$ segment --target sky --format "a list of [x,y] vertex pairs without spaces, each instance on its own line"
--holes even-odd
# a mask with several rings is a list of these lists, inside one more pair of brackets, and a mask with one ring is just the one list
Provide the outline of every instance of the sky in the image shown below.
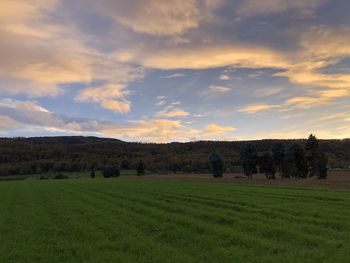
[[0,137],[18,137],[72,135],[110,137],[128,141],[160,143],[178,141],[213,140],[244,140],[274,138],[304,138],[314,132],[318,138],[349,138],[350,134],[350,6],[348,0],[168,0],[0,0]]

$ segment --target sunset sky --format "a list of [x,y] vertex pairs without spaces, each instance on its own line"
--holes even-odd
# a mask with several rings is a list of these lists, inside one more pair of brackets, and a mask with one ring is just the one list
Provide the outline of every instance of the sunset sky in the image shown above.
[[0,136],[26,136],[85,135],[116,138],[128,141],[159,142],[202,140],[238,140],[272,138],[304,138],[313,132],[320,138],[350,138],[350,4],[348,0],[174,0],[0,0]]

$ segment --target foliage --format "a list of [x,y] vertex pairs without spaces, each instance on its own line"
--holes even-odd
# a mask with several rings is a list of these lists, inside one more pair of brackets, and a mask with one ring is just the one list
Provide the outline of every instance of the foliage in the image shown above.
[[256,167],[258,163],[258,154],[256,148],[253,144],[249,143],[248,143],[244,145],[244,146],[241,150],[240,154],[240,158],[244,173],[247,177],[251,179],[253,174],[256,174],[257,172],[257,167]]
[[287,149],[284,160],[283,173],[284,176],[290,178],[306,178],[308,173],[308,168],[304,150],[298,143],[294,143]]
[[145,167],[145,166],[142,160],[141,159],[138,163],[137,168],[137,174],[138,176],[142,176],[146,174]]
[[283,169],[283,165],[285,156],[285,147],[283,143],[282,142],[278,142],[273,144],[272,152],[273,154],[273,158],[274,164],[278,171],[280,176],[283,177],[282,173]]
[[259,162],[258,160],[259,168],[259,172],[265,174],[266,178],[269,179],[275,179],[275,175],[276,171],[272,154],[270,152],[266,152],[259,156]]
[[54,179],[68,179],[68,176],[67,176],[62,173],[60,173],[56,174],[53,178]]
[[327,168],[328,161],[326,155],[324,153],[320,152],[318,155],[317,161],[318,179],[325,179],[327,178],[327,174],[328,166]]
[[309,175],[310,177],[317,176],[318,179],[323,179],[327,178],[327,174],[328,166],[327,168],[328,160],[328,159],[326,155],[320,150],[319,146],[319,142],[315,136],[311,134],[308,139],[305,146],[306,152],[307,162],[308,160]]
[[95,173],[95,168],[92,168],[90,172],[90,176],[91,178],[95,178],[96,174]]
[[[136,170],[138,161],[142,159],[147,166],[147,170],[156,173],[210,173],[211,167],[208,157],[215,148],[225,160],[225,166],[231,168],[240,166],[240,150],[247,142],[238,141],[226,142],[203,141],[184,143],[155,144],[139,143],[128,143],[113,139],[73,136],[75,137],[47,137],[25,138],[0,138],[0,176],[14,175],[43,174],[54,172],[76,172],[91,171],[91,167],[95,166],[95,171],[103,171],[105,166],[111,166],[117,163],[121,164],[121,169]],[[319,140],[319,150],[327,155],[329,168],[350,168],[350,139],[346,140]],[[277,159],[272,145],[278,144],[283,148],[295,142],[304,147],[307,140],[262,140],[250,142],[255,145],[258,152],[273,151],[276,169],[280,170],[282,165],[281,158]],[[279,152],[283,154],[284,150]]]
[[224,162],[221,156],[218,152],[215,151],[210,155],[209,160],[211,164],[213,177],[217,178],[219,177],[223,177],[224,167]]
[[104,178],[119,177],[120,175],[120,170],[118,165],[114,165],[112,166],[108,166],[104,167],[103,172],[103,176]]
[[318,139],[317,141],[316,137],[312,134],[311,134],[308,139],[305,145],[306,156],[308,164],[309,174],[310,177],[317,176],[318,176],[319,173],[318,168],[319,146]]

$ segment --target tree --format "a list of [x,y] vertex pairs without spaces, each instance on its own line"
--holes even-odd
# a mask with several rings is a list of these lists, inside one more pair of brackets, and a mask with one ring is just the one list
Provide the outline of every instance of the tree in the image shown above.
[[118,165],[114,165],[112,166],[105,166],[103,170],[103,177],[106,178],[114,177],[118,177],[120,176],[120,172],[119,167]]
[[319,147],[319,143],[315,135],[311,134],[308,139],[305,146],[306,151],[306,155],[308,166],[309,175],[310,177],[317,176],[318,179],[326,179],[327,177],[327,170],[328,160],[326,155],[322,152],[321,151]]
[[308,171],[309,177],[318,176],[319,176],[318,163],[319,162],[318,158],[320,157],[319,148],[319,144],[317,139],[313,134],[309,134],[311,135],[309,136],[305,146],[307,163],[308,165]]
[[285,149],[284,144],[280,142],[278,142],[274,144],[272,149],[274,165],[275,165],[276,169],[279,173],[280,177],[283,177],[283,165],[284,161]]
[[90,176],[91,178],[95,178],[95,168],[93,167],[90,172]]
[[145,175],[145,166],[143,162],[141,161],[143,160],[140,160],[137,165],[137,175],[140,176]]
[[308,173],[308,168],[304,150],[299,144],[295,143],[293,145],[288,148],[285,155],[284,164],[284,169],[283,173],[285,177],[292,178],[306,178]]
[[130,165],[128,161],[127,160],[123,160],[121,163],[121,167],[119,167],[123,170],[127,170],[130,169]]
[[254,145],[249,143],[248,143],[241,149],[240,156],[241,164],[243,168],[244,172],[244,173],[248,178],[252,179],[252,175],[257,173],[257,168],[256,168],[258,161],[258,154],[256,149]]
[[215,151],[210,155],[209,160],[211,164],[212,169],[212,173],[215,178],[222,177],[223,177],[224,166],[224,162],[221,156]]
[[328,161],[327,157],[324,153],[320,152],[318,158],[317,164],[317,168],[319,173],[318,175],[318,179],[326,179],[327,177],[327,173],[328,167],[327,169]]
[[265,174],[265,175],[267,179],[275,179],[275,175],[276,169],[275,169],[273,157],[271,153],[270,152],[266,152],[261,156],[259,158],[259,172]]

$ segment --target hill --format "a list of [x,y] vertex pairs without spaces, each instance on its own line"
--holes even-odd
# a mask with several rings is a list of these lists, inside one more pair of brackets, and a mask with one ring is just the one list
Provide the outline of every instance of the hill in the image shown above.
[[[170,143],[166,144],[125,142],[116,139],[78,136],[69,136],[65,137],[44,137],[22,138],[0,138],[0,175],[8,175],[42,173],[50,171],[77,171],[88,170],[93,166],[98,169],[108,164],[119,164],[122,169],[134,169],[137,162],[141,159],[145,162],[148,170],[161,173],[172,172],[199,173],[209,172],[208,155],[214,150],[219,151],[226,161],[226,165],[230,171],[240,170],[239,153],[241,147],[247,142],[243,141],[202,141],[182,143]],[[350,139],[342,140],[320,140],[320,147],[327,154],[331,168],[348,168],[350,164]],[[296,141],[303,145],[306,140],[259,140],[249,142],[255,144],[259,152],[269,151],[275,142],[282,142],[287,145]]]

